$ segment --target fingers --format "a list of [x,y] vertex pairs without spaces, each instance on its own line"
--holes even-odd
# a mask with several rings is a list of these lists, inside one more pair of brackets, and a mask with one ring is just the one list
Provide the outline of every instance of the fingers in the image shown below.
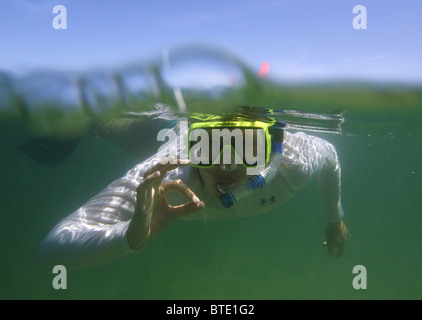
[[[144,193],[148,190],[155,186],[159,180],[161,173],[158,171],[155,172],[145,177],[141,183],[139,185],[137,189],[137,192],[138,196]],[[161,182],[162,181],[158,182],[161,183]]]
[[339,258],[340,257],[344,254],[344,242],[340,244],[338,248],[337,254],[336,254],[335,258]]
[[169,171],[176,169],[176,168],[186,166],[190,164],[190,160],[184,160],[180,159],[175,162],[177,163],[170,163],[164,164],[158,163],[153,166],[144,173],[144,178],[152,174],[157,171],[161,172],[162,174],[162,178],[164,178],[165,174]]
[[[345,243],[348,241],[350,235],[348,230],[346,226],[342,220],[338,221],[340,222],[334,223],[328,223],[325,232],[327,241],[323,243],[327,246],[329,256],[337,258],[343,256]],[[334,256],[335,248],[338,248],[336,253]]]
[[171,206],[171,212],[175,219],[178,219],[194,213],[205,207],[204,202],[200,201],[196,203],[192,202],[177,206]]
[[[143,181],[139,185],[137,189],[137,196],[138,200],[147,198],[151,200],[151,206],[154,202],[154,196],[156,196],[155,192],[159,192],[159,196],[165,203],[168,207],[170,212],[173,216],[176,219],[195,212],[203,208],[204,204],[180,179],[172,180],[162,183],[167,171],[170,171],[181,166],[185,166],[190,164],[190,161],[184,161],[180,160],[174,164],[155,164],[152,168],[145,172]],[[189,202],[179,206],[172,206],[167,203],[166,196],[172,192],[177,192],[189,200]]]
[[192,202],[196,203],[200,201],[198,197],[184,184],[182,180],[178,179],[176,180],[172,180],[165,182],[162,186],[162,194],[164,197],[169,193],[173,192],[177,192]]
[[176,219],[196,212],[204,207],[204,203],[184,184],[182,180],[179,179],[177,180],[168,181],[162,185],[162,195],[164,198],[168,194],[172,192],[176,192],[180,194],[191,202],[181,205],[177,206],[169,206],[172,214]]
[[[342,240],[338,239],[335,241],[330,241],[324,242],[324,246],[325,244],[327,247],[329,256],[332,257],[338,258],[344,255],[344,249],[345,241],[340,241]],[[336,247],[338,248],[336,253],[334,257],[334,252]]]
[[164,164],[158,163],[156,164],[144,173],[144,178],[142,182],[138,187],[138,192],[144,192],[151,187],[158,188],[161,184],[167,172],[175,169],[179,167],[186,166],[190,164],[190,160],[179,160],[173,164],[172,163]]
[[154,203],[153,198],[154,200],[154,194],[156,191],[154,185],[161,175],[160,172],[156,172],[150,175],[144,179],[138,186],[136,192],[136,206],[137,210],[141,210],[141,212],[149,212],[152,207]]
[[345,243],[349,240],[350,234],[345,224],[343,222],[341,225],[341,235],[337,241],[337,245],[338,249],[337,253],[335,257],[338,258],[342,256],[343,256]]
[[330,243],[332,242],[328,242],[327,244],[328,252],[329,256],[332,257],[333,257],[334,253],[334,246]]

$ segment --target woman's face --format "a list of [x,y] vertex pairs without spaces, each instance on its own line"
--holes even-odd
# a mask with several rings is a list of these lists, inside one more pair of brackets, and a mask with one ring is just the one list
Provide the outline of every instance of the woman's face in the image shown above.
[[[245,180],[248,176],[248,169],[242,164],[238,164],[239,157],[237,152],[234,149],[232,144],[229,152],[223,152],[220,154],[221,158],[219,158],[216,164],[209,168],[200,168],[199,172],[202,177],[207,190],[217,196],[233,188]],[[245,149],[239,154],[257,154],[257,142],[256,131],[253,131],[253,144],[247,144],[243,140],[241,146],[243,148],[244,143],[246,144],[245,148],[254,148],[247,153]],[[265,149],[262,149],[262,153],[265,160]],[[265,140],[261,147],[265,148]],[[242,139],[245,134],[242,130]],[[220,139],[219,135],[216,139]],[[210,145],[213,145],[212,140]]]

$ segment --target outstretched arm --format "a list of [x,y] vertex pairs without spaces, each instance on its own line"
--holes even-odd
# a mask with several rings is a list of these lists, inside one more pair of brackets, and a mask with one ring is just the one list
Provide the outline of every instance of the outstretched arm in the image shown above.
[[283,160],[287,169],[282,169],[284,178],[286,178],[288,189],[293,193],[308,183],[312,178],[317,177],[318,182],[322,195],[325,204],[327,224],[326,233],[326,243],[330,257],[334,255],[334,248],[338,247],[337,257],[342,256],[344,249],[344,245],[349,237],[349,233],[343,221],[344,212],[341,203],[341,173],[340,164],[337,153],[334,146],[330,143],[323,139],[300,132],[293,134],[285,131],[285,136],[283,152]]
[[[168,180],[161,184],[167,172],[180,166],[180,164],[163,166],[164,165],[154,165],[154,158],[151,158],[131,170],[122,178],[115,181],[81,208],[55,226],[40,245],[38,255],[39,262],[44,265],[51,266],[60,264],[70,268],[84,267],[106,263],[142,247],[151,237],[170,224],[177,218],[201,209],[203,205],[188,188],[177,180],[170,180],[170,176],[177,177],[177,173],[170,175]],[[169,192],[180,192],[191,202],[179,207],[172,207],[166,204],[165,197]]]
[[78,268],[101,264],[108,262],[124,255],[131,251],[128,245],[126,235],[128,226],[131,219],[136,201],[136,189],[138,180],[134,175],[132,180],[126,176],[115,181],[106,188],[69,216],[61,220],[48,234],[39,247],[38,252],[38,260],[41,265],[50,266],[60,264],[70,268]]
[[[344,252],[344,246],[350,236],[347,228],[343,221],[343,217],[344,215],[341,203],[341,169],[337,153],[333,145],[326,142],[321,153],[325,157],[323,161],[324,165],[318,175],[318,182],[325,204],[328,224],[325,231],[326,239],[325,245],[327,246],[329,255],[331,258],[333,256],[338,257],[342,256]],[[334,256],[334,249],[338,248],[337,252]]]

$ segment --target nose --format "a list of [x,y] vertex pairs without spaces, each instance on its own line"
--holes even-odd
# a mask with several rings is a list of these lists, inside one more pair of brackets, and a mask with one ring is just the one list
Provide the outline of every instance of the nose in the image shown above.
[[230,163],[231,164],[221,164],[220,167],[223,171],[228,172],[234,171],[238,169],[239,167],[239,165]]
[[237,155],[235,151],[232,147],[228,147],[223,150],[222,155],[222,160],[220,164],[220,167],[223,171],[228,172],[233,171],[238,169],[240,165],[236,163],[237,158],[236,160]]
[[235,155],[233,153],[232,156],[231,161],[226,161],[226,162],[219,165],[220,169],[225,172],[230,172],[238,170],[244,167],[240,164],[236,163],[235,158],[234,159]]

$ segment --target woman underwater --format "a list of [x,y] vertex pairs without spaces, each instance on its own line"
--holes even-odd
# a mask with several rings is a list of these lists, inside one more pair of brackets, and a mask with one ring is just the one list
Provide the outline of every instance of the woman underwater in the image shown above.
[[[178,125],[178,135],[189,139],[171,139],[154,155],[136,166],[119,179],[113,182],[79,209],[59,222],[49,233],[39,247],[38,258],[42,264],[50,266],[59,264],[69,267],[87,267],[105,263],[141,249],[154,237],[179,219],[211,219],[243,217],[257,215],[273,210],[286,202],[313,178],[317,178],[326,210],[326,243],[329,255],[339,257],[343,255],[345,244],[349,237],[349,232],[343,221],[344,214],[341,203],[341,171],[338,157],[334,146],[323,139],[300,132],[290,133],[277,121],[261,122],[239,117],[231,117],[217,121],[199,122],[186,126]],[[180,202],[180,195],[184,198],[183,204],[173,205]]]

